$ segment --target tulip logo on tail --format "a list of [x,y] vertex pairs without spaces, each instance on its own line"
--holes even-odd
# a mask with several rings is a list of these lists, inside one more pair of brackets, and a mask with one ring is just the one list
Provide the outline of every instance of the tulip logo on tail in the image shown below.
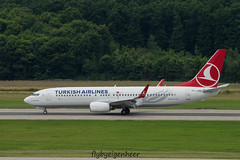
[[217,84],[220,78],[220,74],[219,70],[215,65],[211,63],[207,63],[201,71],[196,77],[196,82],[197,80],[198,84],[204,87],[211,87]]
[[222,68],[226,52],[226,50],[224,49],[219,49],[209,60],[204,66],[192,80],[190,80],[190,81],[175,85],[176,86],[180,86],[199,87],[208,87],[206,88],[215,87],[213,88],[217,87],[220,77],[220,75]]

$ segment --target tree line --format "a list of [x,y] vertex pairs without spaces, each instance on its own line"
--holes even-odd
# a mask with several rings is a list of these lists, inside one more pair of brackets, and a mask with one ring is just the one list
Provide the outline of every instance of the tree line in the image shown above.
[[206,62],[215,51],[220,48],[224,48],[228,49],[221,80],[231,82],[240,82],[240,54],[238,50],[240,43],[240,2],[236,0],[118,0],[43,0],[39,1],[33,0],[1,0],[0,9],[0,79],[4,80],[25,79],[31,79],[35,80],[48,79],[113,80],[158,80],[162,78],[173,81],[174,80],[182,81],[191,79]]

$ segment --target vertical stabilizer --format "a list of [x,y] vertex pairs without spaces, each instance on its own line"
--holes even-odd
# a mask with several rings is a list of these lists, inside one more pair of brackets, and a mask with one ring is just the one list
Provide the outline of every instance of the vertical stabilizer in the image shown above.
[[224,60],[225,59],[226,49],[220,49],[215,52],[215,53],[203,67],[193,79],[187,82],[182,83],[175,86],[181,86],[198,87],[204,87],[213,88],[217,87],[219,81],[222,68]]

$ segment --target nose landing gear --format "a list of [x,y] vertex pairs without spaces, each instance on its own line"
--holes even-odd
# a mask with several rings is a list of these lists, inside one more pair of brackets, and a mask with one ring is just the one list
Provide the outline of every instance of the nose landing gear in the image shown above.
[[130,109],[128,107],[124,107],[121,112],[122,115],[125,115],[130,113]]

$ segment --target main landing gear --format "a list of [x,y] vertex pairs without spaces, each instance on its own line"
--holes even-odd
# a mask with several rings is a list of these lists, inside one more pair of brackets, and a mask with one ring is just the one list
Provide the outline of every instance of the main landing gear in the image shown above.
[[121,112],[122,115],[125,115],[130,113],[130,109],[128,107],[124,107]]
[[43,113],[45,115],[48,113],[46,108],[45,106]]

